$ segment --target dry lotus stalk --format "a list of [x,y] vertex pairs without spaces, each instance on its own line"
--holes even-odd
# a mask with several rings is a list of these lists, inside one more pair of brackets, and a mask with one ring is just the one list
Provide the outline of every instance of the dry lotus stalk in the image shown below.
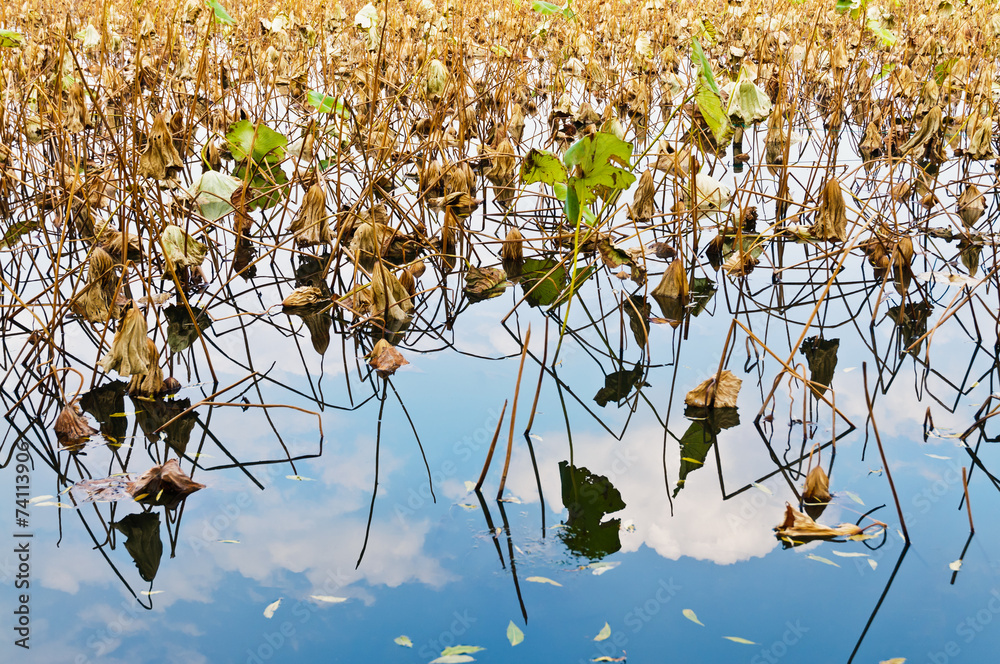
[[843,194],[839,180],[831,176],[827,181],[824,187],[815,222],[810,233],[822,240],[830,240],[843,242],[847,239],[846,228],[847,223],[845,203]]
[[98,430],[91,427],[83,415],[75,400],[63,408],[56,420],[54,427],[58,442],[63,445],[75,444],[98,433]]
[[[861,534],[864,529],[854,524],[844,523],[835,527],[831,527],[818,524],[809,516],[793,508],[790,504],[786,503],[786,508],[783,520],[775,529],[779,537],[791,539],[850,537]],[[876,521],[872,525],[886,527],[884,523]]]
[[975,184],[969,184],[963,190],[957,201],[957,207],[958,213],[964,225],[968,228],[973,227],[985,211],[985,200],[983,195]]
[[163,394],[166,390],[162,370],[159,365],[159,353],[154,342],[147,337],[146,342],[148,354],[150,358],[150,369],[145,375],[133,375],[128,384],[128,394],[135,396],[152,396]]
[[379,339],[371,352],[368,356],[368,364],[375,369],[379,376],[385,378],[395,373],[398,368],[409,363],[397,349],[385,339]]
[[683,262],[679,259],[674,259],[664,273],[659,284],[650,294],[655,298],[673,298],[684,300],[687,298],[689,291],[689,285]]
[[110,352],[100,362],[100,366],[107,372],[116,371],[122,376],[144,375],[149,371],[151,360],[147,343],[147,331],[145,318],[137,306],[133,302],[126,312],[120,325],[115,334]]
[[139,165],[139,175],[159,180],[166,180],[184,166],[174,144],[172,136],[164,118],[164,113],[160,112],[155,118],[152,129],[149,135],[146,151],[140,156]]
[[305,196],[301,206],[289,229],[294,234],[296,245],[301,248],[322,244],[331,244],[333,240],[332,231],[328,222],[328,217],[326,207],[326,196],[324,188],[320,183],[315,183],[310,187]]
[[727,370],[722,370],[721,374],[718,374],[718,379],[714,376],[706,380],[687,393],[685,400],[686,405],[696,407],[712,407],[721,408],[736,407],[738,395],[741,387],[742,381],[731,372]]
[[180,467],[176,459],[171,459],[162,464],[151,468],[144,473],[136,480],[128,484],[128,493],[138,502],[143,502],[174,507],[186,496],[206,486],[193,481]]
[[649,221],[655,212],[654,202],[655,188],[652,169],[647,169],[640,178],[634,197],[632,206],[628,208],[628,217],[635,221]]

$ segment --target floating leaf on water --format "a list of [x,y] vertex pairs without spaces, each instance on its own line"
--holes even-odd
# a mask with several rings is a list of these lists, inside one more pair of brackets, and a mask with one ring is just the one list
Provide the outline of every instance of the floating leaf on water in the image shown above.
[[306,477],[298,475],[289,475],[285,477],[288,479],[298,481],[316,481],[312,478]]
[[601,641],[605,640],[610,637],[611,633],[611,629],[607,621],[598,634],[594,637],[593,641]]
[[962,559],[958,559],[948,564],[949,569],[956,572],[960,571],[962,567],[963,561]]
[[279,607],[281,603],[283,598],[279,598],[279,599],[268,605],[265,609],[263,613],[264,617],[270,619],[272,618],[275,612]]
[[772,490],[765,485],[754,482],[750,485],[768,495],[773,495]]
[[524,633],[511,619],[506,631],[506,635],[512,647],[515,646],[524,641]]
[[591,563],[586,567],[592,569],[592,574],[597,575],[601,575],[615,568],[621,564],[617,561],[612,562],[600,561],[598,562]]
[[137,502],[146,499],[139,497],[153,495],[158,496],[153,500],[147,502],[172,508],[188,495],[205,487],[205,485],[193,481],[180,467],[176,459],[170,459],[163,464],[152,467],[136,480],[128,484],[128,490]]
[[368,364],[375,369],[379,376],[385,378],[395,373],[397,369],[409,363],[400,352],[384,338],[377,341],[372,351],[368,356]]
[[468,655],[460,654],[458,655],[447,655],[441,656],[431,661],[429,664],[462,664],[474,661],[476,659]]
[[318,602],[334,604],[338,603],[342,603],[348,601],[348,598],[344,597],[339,597],[327,595],[310,595],[309,597],[314,600]]
[[464,509],[469,510],[473,510],[478,509],[479,506],[474,504],[466,503],[460,503],[458,506]]
[[29,500],[27,504],[31,505],[54,498],[54,496],[50,495],[44,495],[40,496],[37,496]]
[[474,482],[466,480],[464,483],[464,485],[466,492],[470,492],[474,491],[476,484]]
[[223,539],[221,540],[217,540],[218,543],[237,544],[242,543],[238,540],[227,539]]
[[706,380],[687,393],[685,397],[685,404],[690,406],[699,407],[733,408],[737,407],[737,398],[743,381],[727,370],[723,370],[716,380],[715,376]]
[[684,609],[682,612],[683,616],[689,620],[699,625],[704,626],[704,624],[700,621],[695,613],[692,609]]
[[162,593],[166,591],[160,590],[154,590],[152,591],[140,591],[140,595],[141,594],[149,596]]
[[906,662],[906,658],[892,658],[892,659],[880,661],[879,664],[903,664]]
[[844,493],[855,502],[863,506],[866,504],[863,501],[856,493],[849,491],[845,491]]
[[530,582],[549,584],[560,587],[563,585],[546,577],[536,576],[532,576],[525,579]]
[[413,647],[413,643],[409,637],[405,635],[400,635],[394,639],[394,643],[401,646],[411,648]]
[[471,265],[465,275],[466,284],[463,290],[471,302],[477,302],[496,297],[502,295],[507,285],[507,275],[502,269],[494,268],[480,268]]
[[870,554],[859,552],[845,552],[834,550],[831,552],[835,555],[842,557],[866,557]]
[[486,649],[482,647],[466,645],[456,645],[448,647],[441,651],[441,656],[449,656],[473,654]]
[[935,459],[944,460],[948,460],[952,458],[948,456],[935,455],[937,454],[935,454],[925,453],[925,456]]
[[869,565],[873,571],[876,570],[876,569],[878,565],[877,561],[871,558],[868,558],[867,561]]
[[[864,535],[863,529],[855,524],[841,524],[835,528],[818,524],[809,516],[793,508],[790,504],[786,503],[786,508],[783,520],[775,529],[777,536],[787,543],[790,540],[823,539],[841,537],[854,537]],[[884,527],[885,523],[873,522]]]
[[838,564],[824,557],[813,554],[807,554],[807,558],[829,565],[836,567],[840,567]]
[[732,641],[736,643],[748,645],[757,645],[757,643],[740,637],[730,636],[725,636],[722,638]]

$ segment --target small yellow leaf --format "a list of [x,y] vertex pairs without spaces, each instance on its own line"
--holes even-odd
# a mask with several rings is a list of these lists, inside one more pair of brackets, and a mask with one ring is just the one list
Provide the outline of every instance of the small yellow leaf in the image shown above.
[[822,563],[836,567],[840,567],[838,564],[826,558],[816,555],[812,554],[808,554],[806,557],[810,559],[815,560]]
[[607,621],[598,634],[594,637],[593,641],[601,641],[605,640],[610,637],[611,633],[611,629]]
[[960,571],[963,563],[962,558],[952,562],[948,565],[951,570],[956,572]]
[[288,479],[298,481],[315,481],[314,479],[302,476],[296,475],[290,475],[285,477]]
[[546,577],[536,576],[532,576],[525,579],[530,582],[551,584],[552,585],[561,587],[563,585]]
[[394,641],[397,644],[404,647],[412,648],[413,644],[410,638],[406,635],[402,635],[395,638]]
[[225,539],[221,540],[216,540],[220,543],[235,544],[239,544],[240,542],[239,540]]
[[270,619],[272,618],[275,612],[281,604],[282,598],[280,598],[272,603],[268,605],[265,609],[263,613],[264,617]]
[[317,601],[327,603],[339,603],[346,602],[349,598],[324,595],[310,595],[310,598]]
[[685,609],[681,612],[686,618],[693,622],[702,626],[705,626],[698,618],[695,613],[692,609]]
[[724,636],[723,638],[727,639],[736,643],[744,644],[749,645],[757,645],[757,643],[740,637],[730,636]]

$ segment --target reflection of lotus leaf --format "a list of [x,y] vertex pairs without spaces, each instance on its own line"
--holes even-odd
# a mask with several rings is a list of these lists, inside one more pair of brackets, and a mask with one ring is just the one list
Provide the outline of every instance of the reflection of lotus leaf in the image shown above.
[[716,442],[718,434],[723,430],[738,426],[739,416],[736,408],[709,408],[687,407],[684,415],[693,421],[681,438],[680,443],[681,448],[680,453],[681,458],[678,482],[673,494],[675,497],[684,486],[688,475],[703,466],[712,445]]
[[168,446],[176,451],[178,455],[184,455],[192,431],[198,419],[197,413],[192,411],[174,421],[161,432],[157,432],[158,428],[189,408],[190,404],[190,399],[162,400],[132,399],[136,409],[136,421],[150,442],[155,444],[161,440],[161,433]]
[[135,563],[141,577],[144,581],[152,582],[158,570],[159,565],[163,550],[162,542],[159,534],[160,522],[159,515],[152,513],[129,514],[112,526],[126,536],[125,547]]
[[634,387],[640,387],[646,384],[642,381],[644,370],[642,364],[637,364],[633,369],[616,371],[606,376],[604,387],[599,390],[594,399],[602,408],[609,402],[619,402],[628,397]]
[[116,380],[95,388],[81,396],[79,402],[84,411],[92,415],[99,424],[101,433],[110,440],[114,442],[122,441],[127,435],[127,418],[122,416],[125,409],[124,393],[127,387],[127,382]]
[[210,327],[212,323],[211,317],[203,310],[192,305],[191,310],[195,315],[195,321],[193,321],[186,307],[178,305],[170,305],[163,310],[168,323],[167,341],[171,350],[176,353],[180,352],[188,348],[198,337],[200,331],[202,332]]
[[822,396],[830,385],[832,381],[837,363],[837,355],[839,347],[839,339],[823,339],[819,337],[810,337],[803,342],[800,351],[806,358],[810,372],[810,380],[815,384],[811,387],[816,394]]
[[619,492],[606,477],[594,474],[584,467],[575,467],[564,461],[559,463],[562,491],[562,500],[569,513],[564,529],[560,531],[560,537],[570,551],[579,556],[594,560],[598,560],[619,550],[621,546],[619,535],[620,519],[603,520],[606,515],[626,508]]

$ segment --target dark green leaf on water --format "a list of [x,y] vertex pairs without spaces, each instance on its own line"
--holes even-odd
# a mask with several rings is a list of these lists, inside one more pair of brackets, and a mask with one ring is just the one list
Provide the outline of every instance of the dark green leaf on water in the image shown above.
[[500,296],[507,287],[507,275],[502,269],[492,268],[479,268],[471,265],[465,275],[466,284],[464,288],[464,292],[471,302],[476,302]]
[[602,237],[597,244],[599,252],[605,264],[611,268],[616,268],[625,265],[632,265],[636,262],[628,253],[614,245],[610,238],[606,237]]
[[17,32],[9,30],[0,30],[0,48],[14,48],[20,46],[23,41],[23,35]]
[[[251,175],[249,182],[253,192],[253,197],[248,205],[248,211],[254,211],[274,207],[282,200],[284,193],[284,187],[289,181],[284,171],[278,165],[266,162],[256,163],[249,167]],[[245,162],[235,169],[234,176],[242,181],[247,181],[247,166]]]
[[148,512],[134,514],[129,514],[111,526],[125,535],[126,539],[124,546],[135,563],[141,578],[147,582],[152,582],[158,570],[163,550],[162,541],[159,534],[160,520],[158,513]]
[[632,370],[620,370],[607,375],[605,379],[605,386],[599,390],[594,399],[602,408],[610,402],[619,402],[627,398],[634,388],[647,385],[642,381],[644,373],[643,365],[637,364]]
[[559,183],[565,183],[567,176],[566,168],[558,156],[548,151],[535,149],[533,147],[523,159],[520,172],[522,181],[526,184],[541,182],[553,186]]
[[[527,296],[526,300],[531,307],[549,306],[557,300],[567,282],[567,276],[565,266],[561,264],[554,258],[547,259],[527,259],[524,263],[520,279],[520,283]],[[553,274],[548,274],[551,270]]]
[[235,24],[235,20],[231,17],[223,6],[216,0],[206,0],[206,6],[213,10],[215,21],[218,23],[225,25],[231,25]]
[[689,287],[689,297],[691,301],[689,306],[691,315],[698,316],[706,307],[716,292],[716,286],[714,282],[707,278],[701,277],[695,277],[691,279]]
[[680,440],[680,453],[681,461],[678,481],[673,494],[675,498],[684,485],[690,473],[702,467],[712,446],[717,440],[717,436],[723,430],[739,425],[739,416],[736,408],[714,408],[710,409],[689,407],[685,411],[685,416],[692,420],[691,424]]
[[164,309],[164,314],[168,322],[167,342],[171,350],[176,353],[187,349],[198,337],[199,331],[203,332],[211,326],[212,322],[211,317],[204,311],[192,305],[190,310],[196,315],[193,322],[187,308],[181,305],[170,305]]
[[598,560],[620,550],[620,519],[605,519],[606,515],[623,510],[626,506],[619,492],[606,477],[594,474],[585,467],[575,467],[564,461],[559,464],[562,492],[562,501],[568,512],[566,528],[560,529],[559,536],[570,551],[579,556],[593,560]]

